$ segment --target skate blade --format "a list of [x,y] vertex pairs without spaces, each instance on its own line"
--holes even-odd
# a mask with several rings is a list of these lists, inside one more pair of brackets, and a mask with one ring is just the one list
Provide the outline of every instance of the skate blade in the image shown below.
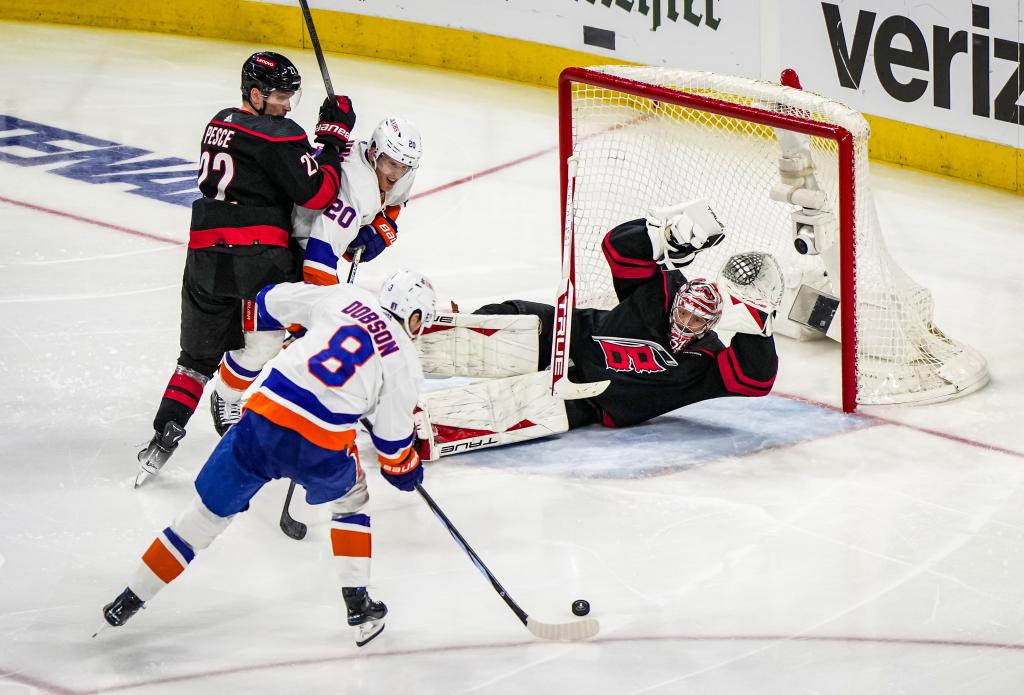
[[382,619],[364,623],[357,626],[357,634],[356,643],[357,647],[361,647],[371,641],[383,631],[385,626],[385,621]]
[[134,487],[137,489],[150,478],[154,476],[155,474],[145,468],[142,468],[137,475],[135,480]]
[[92,634],[92,638],[94,638],[98,635],[111,627],[112,626],[105,622]]

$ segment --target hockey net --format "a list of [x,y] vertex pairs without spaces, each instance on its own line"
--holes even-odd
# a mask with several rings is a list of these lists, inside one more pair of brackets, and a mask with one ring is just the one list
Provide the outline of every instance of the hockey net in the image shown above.
[[[777,332],[799,338],[824,337],[828,316],[812,329],[788,320],[801,289],[840,306],[827,336],[842,340],[843,408],[850,412],[859,404],[924,403],[946,400],[981,388],[988,380],[987,364],[977,351],[945,335],[932,322],[933,304],[930,292],[913,281],[892,259],[884,244],[869,185],[868,149],[869,127],[862,115],[838,102],[813,93],[768,82],[707,73],[652,67],[609,66],[589,69],[570,68],[562,73],[559,92],[562,172],[567,267],[575,285],[575,306],[608,308],[617,302],[600,244],[609,229],[626,220],[645,216],[650,209],[705,197],[727,227],[727,237],[719,247],[700,255],[685,271],[688,277],[716,278],[723,261],[734,253],[755,250],[771,253],[780,262],[786,281],[786,296],[777,321]],[[784,142],[802,144],[813,162],[812,182],[819,209],[808,209],[769,195],[781,183],[780,166]],[[794,228],[809,213],[818,223],[812,227],[820,255],[802,255],[794,249]]]

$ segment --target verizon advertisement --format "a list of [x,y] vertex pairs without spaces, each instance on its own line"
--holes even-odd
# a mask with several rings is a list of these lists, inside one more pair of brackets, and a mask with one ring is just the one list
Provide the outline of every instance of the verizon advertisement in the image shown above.
[[1024,83],[1024,48],[1021,44],[1020,25],[1024,1],[1020,0],[829,0],[787,0],[780,44],[781,64],[796,68],[805,87],[837,99],[863,112],[1014,147],[1024,146],[1024,100],[1020,99]]

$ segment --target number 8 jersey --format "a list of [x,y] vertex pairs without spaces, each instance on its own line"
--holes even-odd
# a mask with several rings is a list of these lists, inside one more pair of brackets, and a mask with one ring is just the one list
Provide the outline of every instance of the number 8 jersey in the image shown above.
[[340,180],[340,160],[336,149],[328,147],[316,159],[305,133],[300,126],[288,118],[254,114],[238,108],[227,108],[216,114],[207,126],[202,138],[198,186],[203,196],[193,203],[189,248],[204,248],[217,245],[238,246],[270,245],[287,247],[292,230],[291,216],[293,204],[314,210],[323,209],[336,198]]
[[422,369],[412,341],[397,321],[379,306],[377,299],[365,290],[350,284],[320,286],[303,283],[284,283],[266,288],[257,295],[257,329],[277,330],[292,323],[307,327],[307,333],[268,363],[266,379],[245,406],[278,425],[299,432],[304,438],[322,448],[354,451],[355,425],[365,414],[373,423],[372,439],[384,464],[414,452],[413,413],[423,381]]

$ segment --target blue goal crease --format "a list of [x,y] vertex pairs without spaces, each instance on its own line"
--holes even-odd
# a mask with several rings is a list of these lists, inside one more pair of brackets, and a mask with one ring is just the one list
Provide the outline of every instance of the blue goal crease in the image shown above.
[[762,451],[802,443],[873,426],[874,422],[802,401],[776,396],[755,399],[722,398],[691,405],[637,426],[623,429],[610,429],[596,425],[548,438],[477,451],[443,461],[473,467],[488,467],[562,477],[628,479],[667,475],[718,460],[741,457]]

